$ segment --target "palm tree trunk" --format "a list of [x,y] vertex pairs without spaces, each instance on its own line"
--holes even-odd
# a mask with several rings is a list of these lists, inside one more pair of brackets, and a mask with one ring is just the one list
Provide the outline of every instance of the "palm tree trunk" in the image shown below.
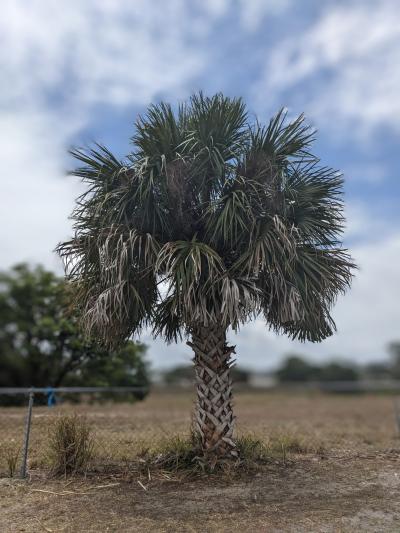
[[192,329],[192,342],[188,342],[195,354],[194,359],[196,379],[197,395],[193,424],[195,433],[200,437],[202,450],[205,459],[210,463],[215,465],[218,460],[232,458],[238,455],[233,437],[234,433],[235,418],[233,414],[232,401],[232,382],[230,374],[230,369],[232,365],[231,356],[234,351],[234,347],[228,347],[226,340],[226,330],[219,325],[211,325],[209,326],[197,326]]

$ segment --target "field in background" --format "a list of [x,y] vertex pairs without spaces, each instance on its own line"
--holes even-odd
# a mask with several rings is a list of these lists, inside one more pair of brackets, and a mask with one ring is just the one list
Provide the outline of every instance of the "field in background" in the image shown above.
[[[5,479],[0,482],[0,531],[202,531],[400,531],[400,444],[395,421],[393,396],[377,395],[324,395],[320,394],[245,392],[235,395],[238,433],[252,433],[266,441],[281,442],[283,454],[265,470],[254,476],[224,480],[213,477],[189,480],[171,476],[138,480],[129,474],[129,457],[169,436],[188,433],[192,398],[188,393],[156,393],[133,405],[124,404],[61,406],[56,408],[36,407],[33,412],[32,437],[29,466],[31,481],[27,483]],[[60,413],[73,411],[85,414],[93,430],[96,443],[95,471],[85,480],[78,478],[72,481],[46,479],[47,433],[52,419]],[[20,434],[25,409],[19,408],[2,408],[0,412],[0,444],[14,430],[13,438]]]

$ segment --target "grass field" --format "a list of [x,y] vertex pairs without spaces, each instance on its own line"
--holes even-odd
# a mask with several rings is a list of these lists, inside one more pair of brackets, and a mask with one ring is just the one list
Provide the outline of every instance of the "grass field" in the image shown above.
[[[186,393],[153,393],[145,401],[131,405],[62,406],[52,410],[42,407],[34,409],[28,481],[0,478],[0,532],[6,532],[98,532],[163,531],[180,532],[248,531],[253,532],[400,532],[400,441],[396,429],[392,396],[320,394],[242,392],[236,396],[238,434],[253,434],[263,440],[271,451],[271,460],[257,472],[220,476],[200,475],[194,478],[160,471],[141,473],[131,467],[131,461],[137,453],[175,435],[188,434],[192,396]],[[93,430],[96,443],[96,457],[88,474],[70,479],[51,479],[47,473],[47,435],[53,419],[59,412],[83,412]],[[0,409],[0,443],[13,431],[13,447],[17,449],[24,409]]]

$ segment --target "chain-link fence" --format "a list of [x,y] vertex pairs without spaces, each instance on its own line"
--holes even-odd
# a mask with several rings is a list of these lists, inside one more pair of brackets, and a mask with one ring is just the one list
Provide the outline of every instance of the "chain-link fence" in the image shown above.
[[[51,439],[57,423],[65,417],[77,414],[90,430],[90,437],[93,444],[93,452],[89,468],[93,472],[115,472],[128,470],[135,458],[145,456],[149,447],[163,438],[188,432],[190,427],[190,412],[193,399],[192,394],[183,393],[178,389],[165,391],[155,388],[146,402],[139,402],[149,391],[144,388],[71,388],[49,389],[0,389],[0,477],[23,477],[26,471],[28,475],[41,475],[51,470]],[[380,413],[381,418],[390,406],[394,406],[394,417],[390,419],[395,422],[400,434],[400,401],[395,394],[389,396],[386,392],[375,397],[385,399],[385,410]],[[250,389],[246,393],[252,409],[245,412],[244,420],[253,413],[260,402],[257,391]],[[359,412],[358,416],[368,418],[367,412]],[[365,430],[367,435],[372,426],[369,421]],[[322,427],[325,423],[325,413],[319,422]],[[290,399],[289,389],[285,388],[283,392]],[[386,435],[391,434],[390,429],[386,429]],[[269,398],[269,403],[274,397],[273,393]],[[256,396],[248,395],[251,390]],[[334,395],[332,402],[339,396]],[[290,392],[297,392],[297,387]],[[271,427],[276,423],[273,419]]]
[[135,402],[144,398],[148,392],[147,388],[133,387],[99,388],[90,388],[27,389],[9,388],[0,390],[0,477],[25,477],[26,473],[33,470],[46,469],[50,464],[50,440],[55,424],[62,416],[76,414],[83,419],[90,432],[91,441],[93,445],[92,468],[105,468],[122,464],[129,459],[136,444],[132,416]]

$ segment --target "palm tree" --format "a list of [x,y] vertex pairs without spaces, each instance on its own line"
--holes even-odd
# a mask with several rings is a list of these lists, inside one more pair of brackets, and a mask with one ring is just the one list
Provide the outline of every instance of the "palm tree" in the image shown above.
[[77,287],[77,299],[86,331],[111,347],[152,325],[153,334],[171,342],[185,337],[193,350],[197,387],[194,429],[200,440],[204,458],[215,463],[218,459],[236,456],[230,371],[235,347],[227,345],[227,329],[236,330],[249,319],[262,315],[270,329],[299,340],[317,342],[331,335],[336,327],[329,311],[337,296],[349,287],[354,265],[339,241],[343,227],[342,178],[336,171],[320,165],[318,159],[308,151],[315,134],[305,123],[303,115],[290,122],[282,109],[266,126],[250,122],[243,101],[218,94],[209,98],[200,93],[194,95],[175,112],[169,104],[152,105],[136,123],[132,153],[121,161],[101,144],[88,151],[73,150],[72,154],[81,164],[73,173],[89,185],[78,199],[73,215],[75,234],[72,239],[59,245],[58,252],[64,259],[68,278]]

